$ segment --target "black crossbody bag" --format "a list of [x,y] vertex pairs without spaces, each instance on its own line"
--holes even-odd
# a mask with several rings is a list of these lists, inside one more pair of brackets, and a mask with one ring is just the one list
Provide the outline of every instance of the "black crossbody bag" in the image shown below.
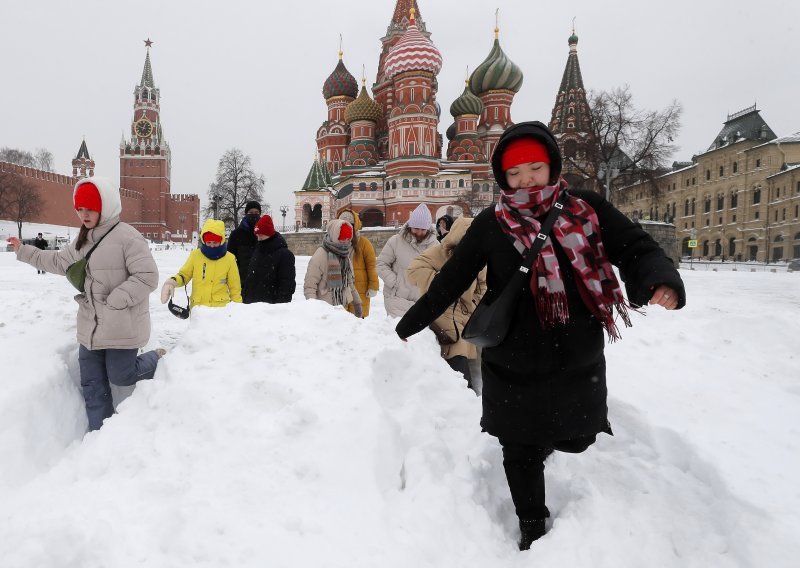
[[481,348],[493,347],[501,343],[507,335],[520,294],[530,279],[530,270],[547,238],[556,220],[562,211],[564,202],[568,197],[567,193],[563,192],[551,210],[518,269],[497,297],[490,304],[484,297],[478,305],[464,328],[461,335],[465,340]]

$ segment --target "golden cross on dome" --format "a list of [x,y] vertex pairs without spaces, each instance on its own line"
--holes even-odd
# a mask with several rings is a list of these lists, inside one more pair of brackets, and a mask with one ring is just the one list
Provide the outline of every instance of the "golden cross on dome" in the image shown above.
[[413,4],[409,11],[410,13],[410,23],[414,24],[415,22],[415,17],[416,11],[414,7],[413,8]]
[[340,32],[339,37],[339,50],[338,54],[340,61],[343,57],[342,42],[343,42],[342,35]]
[[148,37],[144,42],[147,48],[149,49],[152,45],[154,42]]
[[572,22],[572,33],[575,34],[575,21],[576,17],[573,17]]
[[494,32],[495,30],[495,39],[499,38],[499,30],[500,32],[499,23],[499,8],[497,8],[496,11],[496,26]]

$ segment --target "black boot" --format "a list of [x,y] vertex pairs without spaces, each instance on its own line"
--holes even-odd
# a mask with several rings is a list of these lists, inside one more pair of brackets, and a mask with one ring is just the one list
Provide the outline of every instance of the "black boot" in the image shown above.
[[518,543],[520,551],[529,550],[532,542],[544,536],[545,532],[545,519],[539,519],[535,520],[519,520],[520,534],[520,539]]

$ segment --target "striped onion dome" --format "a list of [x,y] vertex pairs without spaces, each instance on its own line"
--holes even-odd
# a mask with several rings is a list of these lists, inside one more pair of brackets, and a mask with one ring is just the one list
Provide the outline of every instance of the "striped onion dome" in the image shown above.
[[521,87],[523,80],[523,75],[519,67],[508,58],[500,46],[498,37],[496,37],[491,52],[484,62],[477,67],[471,76],[469,85],[473,93],[480,95],[491,90],[507,90],[517,93]]
[[384,71],[386,79],[390,79],[399,73],[411,70],[421,70],[430,72],[436,75],[441,69],[443,60],[440,53],[430,40],[423,35],[417,27],[413,14],[406,31],[401,38],[391,49],[386,57]]
[[345,96],[355,98],[358,93],[358,85],[356,80],[345,67],[340,55],[339,62],[334,70],[324,83],[322,90],[325,100],[338,96]]
[[356,121],[362,120],[366,120],[374,122],[378,121],[382,115],[382,107],[370,97],[364,84],[362,84],[361,90],[359,95],[354,101],[347,105],[345,112],[345,122],[349,124]]
[[467,80],[464,91],[452,104],[450,108],[450,113],[454,118],[463,115],[480,115],[484,108],[483,102],[475,95],[471,91]]

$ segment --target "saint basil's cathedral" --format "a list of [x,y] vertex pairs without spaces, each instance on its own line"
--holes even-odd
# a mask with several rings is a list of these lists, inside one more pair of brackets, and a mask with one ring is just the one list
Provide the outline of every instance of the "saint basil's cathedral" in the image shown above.
[[[447,145],[443,159],[444,141],[438,131],[441,109],[437,99],[437,76],[442,66],[442,56],[431,40],[415,0],[398,0],[382,44],[376,80],[369,95],[363,78],[361,87],[345,67],[340,50],[338,64],[322,86],[328,115],[316,133],[317,154],[301,190],[295,192],[296,227],[320,228],[348,207],[359,213],[364,227],[402,225],[419,203],[426,203],[435,219],[444,214],[472,216],[493,202],[496,188],[489,160],[497,141],[512,123],[511,106],[524,81],[521,69],[502,51],[497,27],[490,55],[472,72],[461,95],[449,106],[454,121],[446,131]],[[550,123],[566,157],[564,174],[572,184],[583,180],[570,165],[579,163],[587,144],[591,144],[588,107],[577,58],[577,36],[569,37],[570,53]]]

